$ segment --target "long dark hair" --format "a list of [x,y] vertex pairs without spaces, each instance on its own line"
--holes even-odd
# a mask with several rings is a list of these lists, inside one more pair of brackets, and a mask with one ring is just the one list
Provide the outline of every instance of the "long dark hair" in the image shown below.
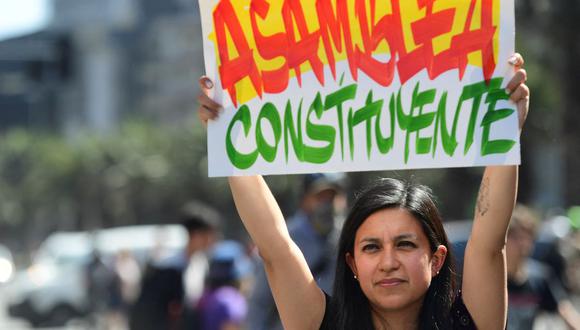
[[395,179],[380,179],[373,185],[365,190],[359,195],[350,212],[344,224],[339,241],[337,264],[333,295],[330,301],[328,314],[333,316],[329,321],[333,324],[333,328],[341,330],[361,329],[370,330],[374,329],[369,302],[359,286],[346,262],[345,257],[347,253],[354,255],[354,244],[356,232],[363,222],[372,214],[380,210],[391,208],[401,208],[406,210],[418,220],[429,242],[432,253],[441,245],[446,246],[448,251],[443,265],[438,275],[434,277],[425,296],[419,319],[419,329],[450,329],[450,319],[449,314],[455,293],[455,270],[452,253],[439,213],[432,196],[430,189],[425,186],[413,184]]

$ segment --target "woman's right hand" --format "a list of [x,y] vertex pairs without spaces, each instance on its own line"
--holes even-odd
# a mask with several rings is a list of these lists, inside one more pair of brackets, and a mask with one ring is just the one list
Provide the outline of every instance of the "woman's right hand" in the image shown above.
[[198,116],[206,128],[208,120],[213,120],[217,119],[220,113],[224,109],[221,105],[210,98],[209,95],[210,90],[215,86],[209,77],[205,76],[201,76],[199,80],[199,84],[201,91],[198,96],[197,100],[199,104],[198,111]]

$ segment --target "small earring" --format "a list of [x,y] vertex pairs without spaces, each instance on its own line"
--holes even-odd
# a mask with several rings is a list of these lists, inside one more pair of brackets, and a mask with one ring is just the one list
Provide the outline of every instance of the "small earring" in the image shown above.
[[357,275],[354,275],[354,279],[357,280],[358,280],[358,279]]

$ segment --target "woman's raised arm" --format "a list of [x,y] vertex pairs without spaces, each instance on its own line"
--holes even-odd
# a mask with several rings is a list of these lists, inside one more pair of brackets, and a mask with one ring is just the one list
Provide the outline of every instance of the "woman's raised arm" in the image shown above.
[[[463,299],[478,328],[483,329],[505,329],[507,314],[507,280],[505,258],[505,243],[507,230],[517,196],[518,166],[490,166],[485,169],[478,195],[472,232],[466,247],[464,262],[462,289]],[[529,88],[525,85],[526,73],[521,67],[524,59],[517,53],[510,60],[510,64],[514,65],[517,72],[506,88],[510,91],[510,99],[517,104],[521,132],[529,107]]]
[[[283,324],[286,329],[318,329],[323,318],[325,306],[325,296],[317,285],[302,253],[290,237],[284,218],[278,204],[264,180],[261,176],[247,176],[245,177],[232,177],[228,178],[238,213],[246,229],[257,247],[262,258],[270,286]],[[216,118],[221,110],[220,105],[216,103],[207,96],[213,85],[209,79],[202,77],[199,82],[202,92],[198,98],[199,105],[198,114],[203,123]]]

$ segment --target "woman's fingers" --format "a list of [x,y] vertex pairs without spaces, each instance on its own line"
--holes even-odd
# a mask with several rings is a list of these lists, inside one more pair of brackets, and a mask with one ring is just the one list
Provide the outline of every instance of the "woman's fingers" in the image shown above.
[[528,87],[525,83],[527,79],[527,72],[522,67],[524,63],[523,57],[518,52],[509,58],[508,62],[513,65],[516,72],[514,76],[507,85],[506,90],[510,95],[510,100],[517,104],[519,124],[520,132],[528,115],[529,107],[529,101],[530,91]]
[[198,116],[202,123],[207,127],[207,123],[209,119],[213,120],[217,118],[217,113],[206,108],[202,106],[201,105],[198,109]]
[[514,92],[510,97],[516,104],[518,112],[519,125],[520,131],[524,124],[528,114],[529,110],[529,99],[530,91],[528,86],[522,83]]
[[199,80],[200,88],[201,86],[202,90],[206,89],[208,90],[212,88],[213,88],[213,83],[209,77],[205,76],[201,76]]
[[212,100],[206,95],[203,92],[198,95],[198,101],[199,105],[198,110],[198,116],[206,128],[208,120],[212,120],[216,119],[219,115],[219,105]]
[[206,121],[212,119],[216,119],[219,115],[217,112],[207,108],[203,106],[200,106],[199,109],[198,113],[200,117],[202,120],[208,122]]
[[212,111],[217,112],[221,111],[221,105],[213,100],[203,92],[198,95],[198,96],[197,100],[200,105]]
[[521,85],[525,83],[527,79],[527,73],[525,69],[519,68],[521,69],[518,69],[513,77],[508,84],[506,88],[506,91],[511,94]]
[[213,100],[208,96],[210,91],[214,86],[213,82],[207,76],[202,76],[199,80],[199,84],[201,91],[198,96],[197,100],[199,104],[198,111],[198,116],[204,125],[207,126],[208,120],[212,120],[216,119],[219,115],[219,113],[222,109],[221,105]]
[[510,98],[514,103],[518,103],[521,100],[529,97],[530,92],[528,86],[524,84],[521,84],[511,93]]
[[517,102],[518,113],[519,127],[520,131],[522,129],[527,117],[529,110],[529,98],[525,98]]
[[524,60],[520,53],[514,53],[508,60],[509,64],[513,65],[515,68],[517,70],[523,66],[525,61]]
[[199,85],[202,92],[198,97],[198,104],[202,105],[211,110],[217,111],[221,110],[221,105],[213,100],[208,96],[210,91],[214,86],[213,82],[206,76],[202,76],[199,80]]

